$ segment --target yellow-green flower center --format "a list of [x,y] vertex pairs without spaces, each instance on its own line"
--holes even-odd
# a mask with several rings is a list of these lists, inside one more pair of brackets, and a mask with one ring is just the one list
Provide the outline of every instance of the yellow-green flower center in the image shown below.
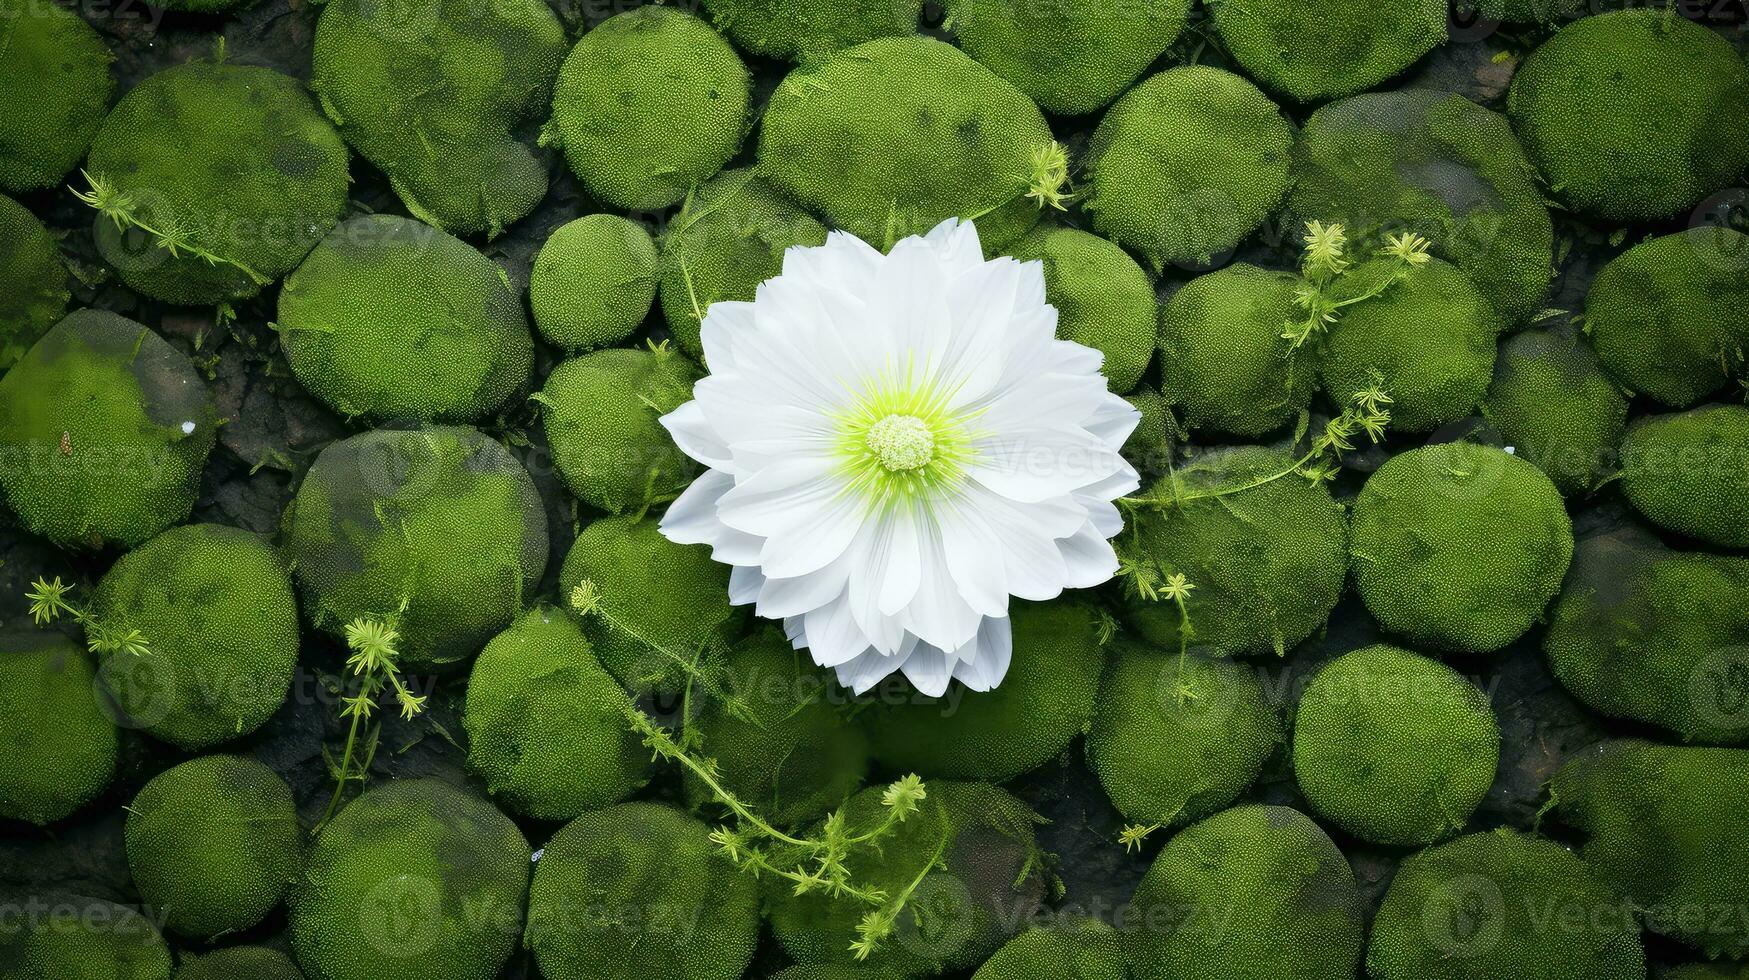
[[864,443],[888,472],[912,472],[928,465],[935,456],[935,436],[927,422],[915,416],[906,414],[890,414],[880,419],[868,428]]

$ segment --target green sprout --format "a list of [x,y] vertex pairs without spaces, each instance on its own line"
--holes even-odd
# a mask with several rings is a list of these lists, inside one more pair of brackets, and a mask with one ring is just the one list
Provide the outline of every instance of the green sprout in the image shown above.
[[1074,195],[1066,189],[1069,180],[1067,151],[1061,143],[1054,140],[1034,150],[1032,158],[1032,171],[1025,196],[1036,202],[1040,210],[1051,209],[1064,211]]
[[1316,337],[1323,335],[1342,316],[1344,309],[1375,299],[1406,278],[1415,269],[1425,265],[1431,260],[1429,239],[1413,233],[1390,235],[1378,255],[1394,260],[1390,273],[1355,293],[1343,288],[1355,270],[1355,263],[1348,257],[1346,232],[1341,224],[1312,221],[1306,227],[1299,283],[1295,289],[1295,303],[1303,312],[1302,316],[1287,323],[1281,336],[1290,342],[1289,354],[1294,353]]
[[349,719],[348,733],[340,762],[334,769],[335,788],[323,816],[316,826],[317,832],[334,816],[348,782],[363,782],[367,780],[380,728],[380,721],[371,728],[366,752],[359,759],[359,739],[363,726],[370,722],[382,694],[391,693],[404,719],[411,720],[424,711],[429,698],[415,695],[404,683],[397,665],[399,634],[391,619],[359,617],[345,625],[344,634],[351,653],[346,668],[357,681],[356,691],[342,698],[341,717]]
[[89,651],[104,655],[120,653],[143,658],[151,653],[150,643],[139,630],[106,625],[98,620],[86,607],[75,605],[69,598],[75,586],[64,584],[57,575],[52,582],[38,577],[24,595],[30,602],[29,611],[35,625],[40,627],[53,624],[63,616],[69,617],[85,631]]
[[172,215],[152,221],[143,216],[138,201],[103,177],[80,170],[90,187],[86,192],[71,188],[75,198],[96,210],[104,217],[109,218],[118,230],[136,229],[152,237],[156,245],[168,251],[174,259],[187,255],[201,259],[214,266],[224,265],[239,269],[257,285],[268,285],[271,280],[240,261],[216,254],[195,244],[191,232]]

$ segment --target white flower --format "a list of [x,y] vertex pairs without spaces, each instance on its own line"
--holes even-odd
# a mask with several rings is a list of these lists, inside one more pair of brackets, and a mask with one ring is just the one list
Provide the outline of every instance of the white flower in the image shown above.
[[1107,390],[1100,352],[1055,338],[1057,311],[1046,302],[1041,264],[1001,258],[985,262],[975,226],[953,219],[882,254],[854,236],[834,232],[824,246],[788,250],[781,275],[760,285],[754,302],[714,303],[701,323],[708,375],[695,386],[694,399],[662,419],[682,451],[710,468],[670,507],[660,527],[673,542],[709,544],[716,560],[732,565],[730,600],[784,622],[790,639],[859,694],[898,669],[923,693],[939,697],[954,677],[975,691],[999,684],[1012,658],[1008,598],[1042,600],[1107,581],[1118,567],[1109,539],[1123,526],[1113,499],[1138,488],[1137,475],[1117,451],[1140,419],[1133,407]]

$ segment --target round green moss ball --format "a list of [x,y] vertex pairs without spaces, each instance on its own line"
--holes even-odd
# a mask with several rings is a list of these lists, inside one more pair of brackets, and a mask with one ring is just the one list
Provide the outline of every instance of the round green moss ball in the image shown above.
[[1130,392],[1140,381],[1152,358],[1157,330],[1158,310],[1153,285],[1139,265],[1120,247],[1097,236],[1067,227],[1038,228],[1012,247],[1012,256],[1022,261],[1039,261],[1043,264],[1047,300],[1059,313],[1057,337],[1098,350],[1104,357],[1102,369],[1113,392]]
[[655,243],[643,225],[617,215],[595,214],[575,219],[555,230],[542,246],[533,263],[530,281],[530,301],[536,323],[546,341],[566,350],[587,350],[619,342],[630,336],[649,314],[657,288],[658,258]]
[[217,436],[217,417],[208,388],[187,357],[143,325],[108,312],[80,309],[51,328],[0,381],[0,489],[25,528],[65,548],[133,547],[189,517],[196,501],[202,471]]
[[[1289,454],[1260,447],[1235,447],[1211,452],[1174,468],[1148,489],[1145,495],[1170,505],[1142,510],[1132,518],[1131,533],[1116,541],[1123,559],[1152,571],[1160,584],[1181,573],[1194,588],[1186,602],[1197,644],[1223,654],[1246,655],[1274,652],[1280,655],[1322,629],[1345,588],[1348,567],[1346,515],[1325,487],[1296,476]],[[1175,603],[1132,594],[1127,595],[1126,619],[1144,639],[1169,650],[1179,647],[1180,617]]]
[[[852,722],[843,697],[830,673],[815,666],[805,652],[795,650],[779,628],[767,628],[718,656],[707,659],[707,672],[716,672],[719,688],[695,688],[695,702],[703,705],[689,727],[702,737],[702,752],[716,762],[718,782],[779,827],[793,827],[823,817],[861,788],[869,767],[869,741],[863,730]],[[710,807],[714,798],[702,781],[688,773],[685,784],[688,803],[695,808]]]
[[1061,980],[1127,980],[1128,975],[1118,934],[1108,925],[1093,919],[1077,919],[1053,928],[1037,928],[1023,933],[1007,943],[972,975],[972,980],[1041,980],[1046,977]]
[[685,667],[698,651],[735,634],[742,618],[728,602],[729,566],[713,561],[709,546],[676,544],[663,536],[656,521],[610,516],[583,527],[565,560],[560,575],[561,591],[575,605],[576,592],[580,587],[592,595],[583,627],[603,665],[626,686],[640,693],[652,690],[679,691],[685,684]]
[[1277,708],[1267,698],[1255,669],[1238,661],[1195,654],[1182,659],[1170,652],[1141,646],[1125,646],[1111,660],[1104,677],[1086,745],[1087,760],[1114,805],[1130,821],[1141,824],[1175,825],[1196,821],[1228,806],[1254,782],[1283,739],[1283,728]]
[[337,634],[356,617],[395,618],[403,667],[437,666],[464,660],[512,622],[545,568],[548,555],[547,524],[541,500],[525,468],[504,446],[471,428],[425,427],[412,430],[381,430],[354,436],[324,448],[306,475],[286,516],[286,540],[306,612],[315,624]]
[[1360,961],[1365,903],[1348,862],[1327,835],[1305,815],[1287,807],[1250,805],[1233,808],[1185,829],[1168,842],[1138,886],[1130,908],[1132,928],[1125,936],[1134,975],[1140,980],[1326,980],[1353,976]]
[[1367,957],[1367,974],[1374,980],[1598,980],[1643,980],[1647,971],[1639,934],[1623,902],[1583,860],[1555,842],[1504,829],[1472,834],[1421,852],[1403,861],[1375,917]]
[[148,782],[128,807],[125,836],[129,868],[143,901],[163,914],[167,929],[201,941],[252,927],[279,905],[303,860],[303,841],[294,799],[289,787],[275,772],[251,758],[214,754],[195,759],[161,773]]
[[693,386],[701,374],[694,363],[671,349],[644,350],[614,348],[570,358],[553,369],[537,398],[544,409],[544,428],[557,469],[572,493],[589,506],[613,513],[643,510],[653,502],[671,498],[688,486],[696,467],[679,449],[659,419],[691,399]]
[[1749,953],[1749,922],[1720,911],[1749,908],[1749,857],[1740,844],[1749,834],[1749,813],[1737,803],[1749,796],[1749,750],[1658,745],[1638,740],[1607,741],[1567,760],[1550,783],[1558,819],[1588,835],[1580,854],[1612,888],[1634,904],[1650,931],[1674,938],[1711,956],[1740,959]]
[[642,787],[649,777],[651,756],[628,726],[626,711],[632,703],[620,685],[603,670],[574,620],[564,612],[537,607],[489,642],[475,662],[468,686],[464,722],[469,738],[469,766],[482,777],[491,796],[515,813],[543,820],[562,820],[618,802]]
[[726,171],[697,188],[663,234],[660,273],[660,302],[671,334],[689,354],[702,359],[701,321],[712,304],[725,301],[753,301],[758,285],[781,273],[785,251],[794,246],[820,246],[827,240],[827,228],[781,193],[774,183],[749,168]]
[[92,141],[88,173],[130,198],[136,219],[161,234],[176,234],[182,241],[174,253],[153,234],[139,229],[120,231],[108,220],[96,224],[98,249],[127,285],[153,298],[176,304],[203,305],[250,297],[291,270],[338,223],[345,207],[349,178],[346,146],[299,81],[266,68],[195,62],[170,68],[144,79],[115,106]]
[[1002,0],[951,0],[945,6],[954,38],[971,56],[1014,85],[1048,113],[1080,115],[1098,110],[1129,86],[1177,40],[1184,27],[1191,0],[1163,0],[1141,3],[1013,3]]
[[[1467,0],[1468,6],[1474,14],[1486,19],[1516,23],[1547,23],[1562,20],[1584,13],[1588,5],[1585,0]],[[1456,13],[1464,8],[1457,8]]]
[[1014,603],[1009,607],[1014,651],[1007,674],[994,690],[979,692],[960,688],[939,699],[918,696],[898,703],[879,703],[865,715],[878,760],[889,770],[939,777],[1002,782],[1040,766],[1062,753],[1076,736],[1086,731],[1093,717],[1105,655],[1100,639],[1101,621],[1095,610],[1076,602]]
[[289,894],[289,929],[296,958],[310,980],[492,980],[510,957],[521,935],[533,853],[517,826],[487,802],[433,778],[389,781],[351,801],[317,834],[304,869]]
[[12,907],[7,922],[0,924],[0,966],[9,978],[24,980],[169,980],[172,966],[170,953],[153,922],[133,908],[103,900],[55,893],[29,896]]
[[1749,67],[1723,36],[1660,7],[1607,12],[1574,20],[1531,53],[1513,75],[1507,110],[1530,156],[1554,192],[1573,210],[1591,217],[1626,223],[1674,216],[1738,179],[1749,166]]
[[411,214],[458,235],[496,234],[532,211],[547,192],[547,161],[530,146],[551,100],[552,83],[568,46],[563,27],[548,5],[540,0],[513,0],[480,5],[464,0],[441,0],[413,5],[356,0],[340,0],[322,5],[313,47],[311,87],[347,142],[386,175]]
[[707,23],[671,7],[651,6],[632,9],[606,20],[583,35],[564,62],[554,90],[552,124],[572,169],[595,198],[621,209],[659,209],[681,201],[693,185],[715,175],[737,151],[749,125],[750,74],[738,55]]
[[1506,646],[1528,631],[1560,588],[1574,549],[1571,521],[1551,480],[1533,465],[1499,449],[1462,441],[1418,448],[1393,457],[1368,479],[1353,505],[1351,550],[1356,586],[1367,607],[1386,629],[1405,637],[1416,646],[1457,652],[1490,653]]
[[304,976],[284,954],[270,948],[245,946],[220,950],[203,956],[185,956],[177,969],[173,980],[305,980]]
[[1362,0],[1245,0],[1215,0],[1208,4],[1226,50],[1242,68],[1272,90],[1305,104],[1368,90],[1396,76],[1448,39],[1448,8],[1444,0],[1417,0],[1384,6]]
[[0,635],[0,702],[10,706],[0,717],[0,817],[45,825],[69,816],[97,797],[109,784],[116,770],[119,742],[117,728],[101,706],[95,690],[96,673],[91,654],[59,633],[31,631]]
[[1299,277],[1243,263],[1238,263],[1191,280],[1174,293],[1161,312],[1159,332],[1162,394],[1179,410],[1186,427],[1252,438],[1284,426],[1308,406],[1317,387],[1312,359],[1294,353],[1282,335],[1286,324],[1301,314],[1294,299]]
[[392,215],[369,215],[349,220],[333,230],[286,280],[277,303],[281,343],[294,374],[306,389],[342,414],[374,422],[400,420],[475,422],[490,416],[526,383],[533,366],[533,342],[521,300],[498,265],[463,241],[419,221]]
[[1580,333],[1569,330],[1526,330],[1501,343],[1490,388],[1480,410],[1516,454],[1541,468],[1565,496],[1576,496],[1592,492],[1608,475],[1626,424],[1629,400],[1607,375],[1590,343]]
[[216,524],[196,524],[171,529],[117,560],[92,595],[91,612],[107,631],[123,633],[137,629],[151,649],[144,657],[124,652],[108,655],[100,669],[105,688],[125,722],[188,751],[197,751],[254,731],[279,709],[289,688],[299,653],[299,619],[289,568],[273,547],[257,534]]
[[[1043,898],[1044,880],[1037,863],[1043,858],[1033,834],[1037,815],[1006,791],[984,783],[929,780],[918,811],[896,826],[877,848],[856,848],[845,862],[853,882],[894,895],[911,892],[892,933],[866,961],[868,966],[908,977],[972,969],[994,953],[1023,923],[1014,911],[1034,909]],[[774,935],[797,963],[856,963],[851,944],[859,938],[857,927],[868,911],[868,904],[848,897],[830,898],[816,892],[797,897],[789,883],[767,878],[765,901]],[[847,825],[854,830],[871,829],[885,820],[884,787],[876,786],[859,793],[843,808]]]
[[[1462,270],[1436,258],[1410,272],[1381,295],[1347,308],[1325,336],[1319,370],[1326,393],[1339,405],[1351,405],[1356,395],[1379,383],[1392,399],[1390,427],[1393,432],[1424,433],[1470,415],[1486,394],[1495,368],[1498,336],[1507,324],[1495,308]],[[1377,259],[1352,271],[1356,282],[1370,282],[1374,276],[1388,275],[1396,259]]]
[[21,359],[29,348],[64,314],[70,295],[67,289],[68,270],[61,257],[57,240],[30,211],[10,198],[0,196],[0,375]]
[[1707,397],[1743,375],[1745,351],[1749,349],[1749,324],[1741,315],[1749,305],[1749,235],[1727,228],[1706,227],[1652,239],[1625,251],[1600,270],[1585,301],[1585,316],[1589,334],[1606,369],[1620,382],[1670,407],[1685,408]]
[[882,37],[909,35],[916,32],[924,0],[702,0],[702,7],[710,14],[715,25],[743,49],[765,57],[795,61],[814,61],[853,46]]
[[762,124],[758,171],[832,225],[881,248],[909,235],[924,233],[949,217],[976,217],[980,238],[987,252],[1001,249],[1029,230],[1038,219],[1039,205],[1027,196],[1040,153],[1050,150],[1053,135],[1036,105],[1016,88],[951,45],[921,36],[873,40],[791,73],[773,93]]
[[657,803],[633,802],[582,815],[564,827],[545,847],[534,876],[525,943],[547,980],[737,980],[746,972],[760,933],[757,883],[721,855],[705,823]]
[[1644,418],[1629,431],[1621,446],[1622,484],[1625,495],[1641,513],[1661,527],[1725,548],[1749,549],[1749,500],[1742,491],[1749,474],[1749,409],[1741,405],[1711,405],[1681,413]]
[[1296,227],[1312,221],[1341,223],[1353,242],[1379,245],[1388,234],[1415,232],[1430,240],[1430,253],[1461,268],[1511,323],[1533,316],[1544,304],[1552,280],[1554,232],[1544,193],[1507,118],[1457,95],[1424,88],[1362,94],[1327,105],[1310,115],[1295,145],[1288,207]]
[[1140,414],[1141,418],[1136,428],[1120,449],[1121,454],[1138,472],[1144,480],[1151,480],[1168,471],[1172,447],[1169,441],[1169,432],[1174,432],[1176,424],[1169,401],[1152,387],[1142,387],[1125,398]]
[[[0,46],[0,76],[8,80],[0,99],[0,190],[15,194],[53,186],[66,176],[85,154],[107,110],[114,85],[111,68],[113,54],[95,30],[74,10],[54,3],[37,3],[30,0],[0,0],[0,22],[7,24],[6,43]],[[0,242],[12,237],[0,231]]]
[[1543,646],[1555,677],[1577,698],[1604,716],[1658,725],[1690,741],[1737,743],[1749,741],[1749,704],[1745,671],[1749,666],[1749,559],[1673,551],[1647,532],[1633,527],[1585,539],[1579,545],[1561,595],[1551,610]]
[[1293,763],[1299,787],[1315,811],[1351,834],[1373,843],[1400,846],[1429,844],[1461,828],[1493,784],[1499,758],[1500,730],[1486,695],[1454,670],[1434,660],[1382,643],[1349,653],[1322,667],[1307,689],[1297,711],[1293,742]]
[[1090,213],[1094,231],[1142,254],[1157,270],[1166,263],[1197,264],[1235,247],[1274,211],[1286,195],[1293,128],[1274,103],[1246,79],[1211,66],[1186,66],[1163,71],[1132,88],[1105,113],[1086,150],[1083,208]]

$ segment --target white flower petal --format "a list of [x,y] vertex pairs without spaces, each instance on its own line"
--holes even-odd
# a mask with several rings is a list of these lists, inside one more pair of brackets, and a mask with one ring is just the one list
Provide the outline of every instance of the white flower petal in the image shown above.
[[829,604],[810,611],[802,617],[810,650],[816,663],[821,666],[834,667],[853,659],[871,647],[868,637],[858,628],[852,615],[848,598],[841,596]]
[[671,435],[682,452],[694,460],[714,469],[733,470],[733,459],[728,444],[717,432],[697,399],[685,403],[658,420]]
[[1091,588],[1110,580],[1118,568],[1118,559],[1111,544],[1090,521],[1080,532],[1059,542],[1058,546],[1066,569],[1063,584],[1069,588]]
[[986,617],[974,641],[976,648],[972,655],[960,658],[953,668],[953,676],[970,690],[982,692],[992,690],[1004,679],[1012,659],[1012,626],[1010,618],[1005,616],[997,618]]
[[835,666],[835,670],[839,683],[859,695],[866,692],[899,668],[902,662],[897,656],[885,656],[871,648],[852,660]]
[[757,567],[737,565],[731,571],[729,589],[729,601],[731,605],[745,605],[756,601],[765,582],[764,574]]
[[923,642],[900,664],[900,669],[919,692],[930,697],[940,697],[945,693],[953,674],[954,664],[944,652],[932,645]]

